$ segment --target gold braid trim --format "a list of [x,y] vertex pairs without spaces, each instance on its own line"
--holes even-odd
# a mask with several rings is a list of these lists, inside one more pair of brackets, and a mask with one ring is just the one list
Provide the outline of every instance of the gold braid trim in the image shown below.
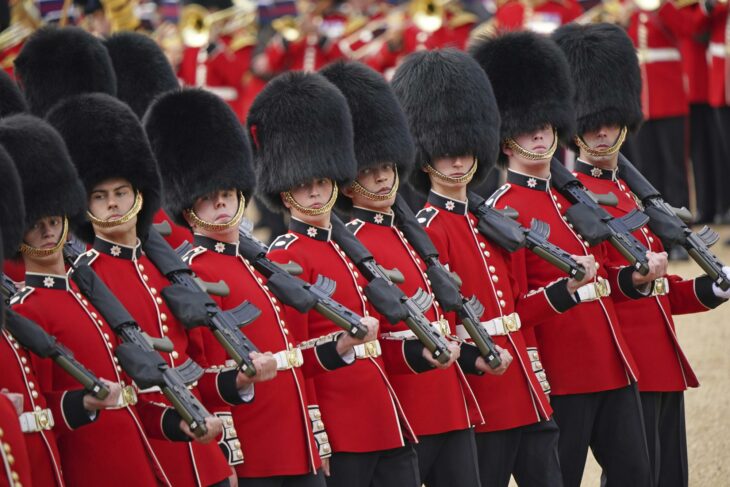
[[304,207],[296,201],[289,191],[284,192],[283,195],[284,199],[293,207],[303,214],[310,216],[318,216],[327,213],[333,208],[338,196],[338,190],[337,185],[333,180],[333,189],[330,198],[326,204],[320,208],[316,208],[316,209]]
[[399,176],[396,167],[395,174],[395,180],[393,185],[391,189],[388,193],[383,195],[371,192],[361,185],[356,181],[352,181],[351,187],[353,191],[371,200],[376,201],[384,201],[390,199],[396,195],[399,185]]
[[437,170],[429,164],[425,164],[424,168],[429,174],[442,181],[447,183],[458,184],[469,183],[472,179],[477,169],[478,162],[475,157],[472,166],[466,174],[460,177],[456,178],[448,176],[442,173]]
[[551,159],[556,151],[558,146],[558,139],[557,132],[554,128],[553,132],[554,138],[550,147],[543,153],[539,153],[528,150],[521,146],[512,138],[507,138],[505,142],[507,146],[523,158],[534,161],[541,160]]
[[52,255],[61,249],[65,244],[68,234],[68,220],[64,215],[62,235],[54,247],[45,249],[37,248],[21,243],[19,251],[24,255],[32,257],[44,257]]
[[599,150],[589,147],[585,141],[578,135],[574,136],[574,141],[578,147],[589,155],[595,157],[610,156],[615,154],[618,152],[625,140],[627,135],[627,127],[623,126],[618,137],[613,145],[607,149]]
[[112,228],[127,223],[141,211],[143,203],[142,195],[137,190],[134,203],[127,213],[117,220],[102,220],[94,216],[91,212],[87,211],[87,216],[93,224],[101,228]]
[[192,224],[211,232],[221,232],[231,228],[238,226],[243,216],[245,208],[245,198],[242,192],[239,192],[238,208],[235,214],[228,222],[219,224],[209,222],[198,217],[194,210],[191,208],[184,210],[184,214],[190,219]]

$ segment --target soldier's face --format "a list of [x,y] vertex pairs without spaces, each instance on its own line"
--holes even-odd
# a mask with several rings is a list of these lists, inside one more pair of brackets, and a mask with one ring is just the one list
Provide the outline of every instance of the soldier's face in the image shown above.
[[[439,172],[447,176],[454,178],[458,178],[464,176],[471,170],[476,161],[475,157],[470,154],[458,156],[446,156],[436,159],[431,162],[431,166]],[[443,189],[450,189],[466,187],[469,182],[457,183],[447,182],[430,175],[431,184],[434,190],[443,192]]]
[[[331,180],[327,178],[319,178],[299,185],[291,189],[290,193],[297,203],[306,208],[315,209],[323,207],[329,200],[332,194],[333,188],[333,184]],[[285,204],[289,209],[292,206],[285,202]]]
[[[206,222],[218,224],[224,224],[230,222],[235,215],[238,209],[239,199],[238,191],[234,189],[226,189],[224,190],[217,190],[197,198],[193,206],[193,210],[198,217]],[[194,232],[207,236],[211,238],[220,239],[222,235],[208,231],[194,224],[190,224]],[[238,231],[238,227],[233,227],[221,233],[237,235]]]
[[[555,141],[555,134],[552,125],[548,124],[532,132],[519,135],[513,139],[519,146],[533,153],[541,154],[546,153]],[[534,160],[528,159],[513,150],[509,147],[505,145],[502,150],[509,158],[509,164],[511,168],[523,171],[528,168],[533,169],[537,167],[548,167],[551,159],[549,156],[544,159]]]
[[[63,232],[63,217],[59,216],[44,217],[36,221],[33,225],[25,234],[23,240],[25,244],[31,247],[39,249],[47,249],[52,248],[58,244]],[[61,258],[60,251],[50,256],[39,257],[37,256],[24,256],[25,259],[29,259],[33,261],[41,261],[45,263]]]
[[[362,187],[371,192],[380,195],[386,195],[391,191],[396,180],[396,169],[394,163],[382,163],[369,168],[363,169],[359,171],[356,180]],[[351,198],[353,205],[378,211],[384,211],[390,208],[393,204],[395,200],[395,195],[389,199],[380,201],[373,200],[355,191],[350,187],[342,189],[345,195]]]
[[[135,200],[135,192],[130,182],[122,178],[114,178],[102,182],[96,185],[89,194],[89,210],[96,218],[107,221],[113,221],[122,218],[133,207]],[[105,238],[111,238],[112,236],[125,234],[135,228],[137,218],[136,216],[120,226],[104,228],[94,226],[95,233]]]
[[[621,132],[621,126],[617,125],[603,126],[596,130],[582,134],[581,137],[586,144],[592,149],[600,151],[608,150],[615,144],[619,137]],[[605,163],[617,160],[617,154],[602,156],[598,156],[590,155],[581,149],[580,155],[581,159],[585,160],[590,163],[595,164]]]

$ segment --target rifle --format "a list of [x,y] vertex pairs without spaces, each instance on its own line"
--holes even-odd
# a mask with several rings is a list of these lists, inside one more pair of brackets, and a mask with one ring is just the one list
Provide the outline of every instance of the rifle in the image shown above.
[[465,298],[459,290],[461,284],[455,274],[449,272],[439,261],[439,254],[428,235],[418,222],[414,214],[405,200],[401,195],[397,195],[392,209],[396,217],[397,225],[403,232],[406,238],[427,266],[426,272],[437,300],[445,311],[456,311],[465,329],[485,360],[491,368],[495,369],[501,365],[501,359],[494,343],[487,331],[480,324],[480,318],[484,311],[483,306],[474,295],[471,299]]
[[64,257],[70,268],[70,276],[80,290],[99,312],[122,341],[115,352],[124,371],[143,389],[158,387],[197,436],[204,436],[207,432],[205,418],[212,416],[186,386],[202,377],[203,369],[191,359],[180,367],[171,368],[164,359],[156,350],[172,351],[172,344],[168,338],[162,339],[152,338],[142,331],[139,325],[88,264],[75,261],[80,254],[79,249],[72,243],[67,243],[64,249]]
[[550,163],[551,184],[573,204],[566,212],[566,216],[576,229],[590,245],[595,245],[605,240],[609,241],[628,261],[640,274],[646,275],[649,271],[646,247],[630,233],[648,223],[649,219],[643,212],[635,210],[620,218],[615,218],[606,211],[586,189],[582,183],[554,157]]
[[260,315],[260,310],[247,301],[228,311],[223,311],[194,278],[192,270],[169,245],[158,232],[151,231],[142,246],[146,255],[160,271],[172,284],[162,289],[161,294],[175,316],[189,329],[201,326],[207,326],[219,342],[245,375],[252,378],[257,372],[250,356],[250,352],[258,352],[257,348],[243,333],[240,328],[253,321]]
[[585,276],[585,268],[573,259],[569,253],[548,241],[550,226],[541,220],[533,219],[529,229],[524,227],[514,220],[518,215],[511,207],[502,211],[494,209],[486,204],[486,200],[474,192],[469,192],[468,197],[469,210],[479,219],[477,228],[484,236],[510,252],[514,252],[520,248],[524,247],[566,273],[571,277],[579,281]]
[[[49,358],[81,384],[88,393],[99,400],[103,400],[109,395],[110,390],[98,377],[77,361],[71,351],[57,341],[56,337],[49,334],[36,323],[8,308],[6,312],[6,319],[5,326],[9,332],[19,344],[41,358]],[[3,274],[2,279],[3,294],[6,302],[17,290],[13,282]]]
[[722,270],[724,264],[708,249],[719,240],[719,235],[705,225],[699,232],[695,233],[689,228],[683,219],[688,212],[685,208],[677,209],[670,206],[663,198],[661,194],[633,165],[625,156],[619,154],[618,168],[620,176],[643,204],[645,213],[649,216],[648,226],[662,241],[667,248],[677,245],[682,245],[693,259],[722,290],[730,289],[730,280]]
[[[343,329],[352,336],[362,339],[366,336],[367,330],[361,323],[362,317],[354,312],[346,308],[331,297],[336,290],[336,282],[319,274],[315,283],[311,284],[289,273],[283,265],[275,263],[266,257],[267,249],[242,229],[239,229],[239,253],[261,274],[267,279],[267,284],[273,294],[283,303],[292,307],[301,313],[305,313],[313,309]],[[295,264],[291,263],[284,265],[296,273]],[[302,268],[298,266],[298,274]]]
[[360,272],[369,282],[368,286],[364,289],[365,294],[377,311],[384,316],[393,325],[403,320],[410,329],[438,362],[445,363],[450,360],[451,356],[446,340],[436,330],[423,313],[432,303],[431,297],[420,288],[412,297],[406,296],[393,282],[378,264],[370,252],[347,228],[337,215],[331,214],[332,238],[353,262]]

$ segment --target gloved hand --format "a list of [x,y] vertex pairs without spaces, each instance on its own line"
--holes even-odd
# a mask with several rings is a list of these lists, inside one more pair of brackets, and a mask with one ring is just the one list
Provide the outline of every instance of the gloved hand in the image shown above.
[[[730,299],[730,288],[724,292],[717,284],[713,284],[712,289],[716,297],[724,299]],[[724,266],[722,270],[725,275],[730,279],[730,266]]]

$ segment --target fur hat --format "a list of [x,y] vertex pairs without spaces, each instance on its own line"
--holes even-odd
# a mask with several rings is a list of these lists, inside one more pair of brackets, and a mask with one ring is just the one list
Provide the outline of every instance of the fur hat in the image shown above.
[[56,215],[66,215],[73,229],[85,221],[85,212],[87,204],[85,192],[62,138],[50,125],[41,119],[30,115],[21,114],[4,119],[0,123],[0,143],[12,157],[21,179],[26,211],[24,230],[28,229],[41,217]]
[[225,102],[214,94],[198,89],[189,89],[165,94],[153,103],[144,120],[144,126],[164,180],[164,208],[176,223],[188,226],[182,214],[184,209],[191,208],[196,198],[219,189],[235,188],[242,192],[247,202],[255,189],[255,177],[249,140],[235,114]]
[[117,97],[130,106],[140,119],[142,118],[155,97],[166,92],[179,89],[180,85],[174,72],[165,55],[155,41],[148,36],[133,32],[123,32],[112,36],[105,43],[113,64],[117,82]]
[[0,145],[0,232],[2,239],[2,247],[4,255],[15,255],[22,240],[24,232],[25,209],[20,178],[14,163],[7,151]]
[[[141,192],[144,199],[143,207],[137,218],[137,230],[139,238],[144,239],[152,222],[153,216],[160,206],[161,181],[156,163],[151,151],[150,146],[140,122],[128,106],[115,98],[102,94],[86,94],[68,98],[57,105],[48,113],[47,120],[61,135],[65,141],[74,164],[87,192],[91,191],[97,184],[111,178],[123,178],[129,181],[135,189]],[[82,239],[91,242],[94,237],[92,225],[88,221],[75,230]]]
[[632,42],[624,30],[617,26],[606,23],[589,25],[568,24],[556,30],[552,37],[565,54],[570,66],[572,77],[575,81],[575,106],[577,126],[577,134],[583,134],[597,129],[605,125],[615,125],[626,126],[632,133],[638,129],[643,117],[641,102],[641,73],[635,49]]
[[340,185],[349,184],[358,173],[354,150],[352,120],[346,100],[339,90],[320,74],[293,71],[282,74],[271,80],[256,98],[249,112],[247,122],[254,155],[254,163],[258,184],[258,193],[266,204],[274,211],[282,211],[284,207],[280,197],[280,193],[316,178],[330,178]]
[[15,71],[32,113],[43,117],[54,104],[71,95],[100,92],[112,95],[116,95],[116,80],[109,55],[101,40],[79,28],[73,27],[59,28],[51,26],[41,28],[32,35],[22,49],[15,62]]
[[[471,185],[476,185],[482,181],[496,160],[499,148],[499,113],[491,86],[484,72],[473,58],[462,52],[450,49],[431,51],[421,51],[409,55],[397,70],[392,81],[393,89],[405,112],[416,147],[416,167],[423,167],[439,157],[473,154],[479,163]],[[428,192],[430,185],[429,177],[423,171],[414,170],[410,179],[413,186],[420,192]]]
[[[549,123],[557,130],[558,136],[564,140],[570,140],[574,132],[573,86],[567,61],[563,53],[554,42],[545,36],[530,32],[511,32],[492,38],[481,40],[471,46],[470,53],[485,71],[492,85],[501,116],[501,140],[532,132]],[[500,160],[505,160],[504,154],[500,153]]]
[[0,69],[0,117],[4,117],[19,113],[26,112],[28,109],[27,104],[19,88],[14,80],[4,71]]

